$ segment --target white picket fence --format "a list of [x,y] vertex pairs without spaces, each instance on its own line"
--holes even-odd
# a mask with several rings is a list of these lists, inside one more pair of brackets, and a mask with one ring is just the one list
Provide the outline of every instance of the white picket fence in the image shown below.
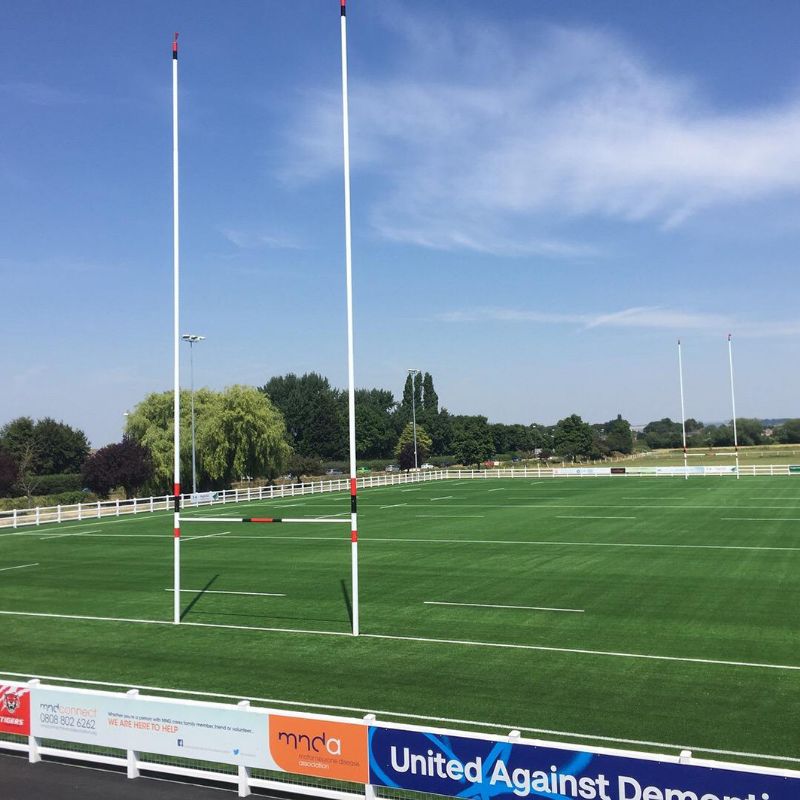
[[[547,478],[648,477],[685,477],[684,467],[627,467],[624,472],[615,472],[616,467],[552,467],[495,468],[480,470],[448,469],[361,476],[356,480],[359,489],[454,479]],[[133,514],[169,511],[173,505],[173,495],[163,495],[155,497],[102,501],[44,507],[23,508],[0,512],[0,528],[13,528],[71,521],[80,521]],[[349,478],[341,478],[303,483],[226,490],[217,492],[208,492],[195,496],[188,494],[182,495],[182,506],[200,506],[268,500],[325,493],[349,491]],[[783,476],[800,473],[798,468],[785,465],[752,465],[739,467],[739,476]],[[735,477],[733,465],[707,467],[690,467],[690,477],[709,475],[721,477]]]

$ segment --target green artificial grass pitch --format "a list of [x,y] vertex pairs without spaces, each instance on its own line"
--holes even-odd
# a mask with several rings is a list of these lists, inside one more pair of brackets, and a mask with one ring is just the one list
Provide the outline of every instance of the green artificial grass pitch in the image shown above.
[[[695,477],[453,480],[364,490],[359,494],[360,638],[350,636],[352,601],[348,525],[257,525],[226,522],[182,525],[182,626],[172,625],[172,515],[159,513],[0,531],[0,674],[71,678],[294,702],[311,710],[345,714],[414,715],[412,722],[467,729],[483,724],[525,729],[526,735],[635,749],[687,747],[722,758],[797,766],[800,729],[800,478]],[[343,493],[186,510],[187,516],[348,517],[349,498]]]

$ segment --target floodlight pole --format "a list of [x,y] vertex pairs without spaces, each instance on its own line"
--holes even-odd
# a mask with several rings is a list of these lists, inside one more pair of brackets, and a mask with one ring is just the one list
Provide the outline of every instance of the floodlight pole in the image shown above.
[[352,254],[351,231],[349,120],[348,101],[346,17],[346,0],[340,0],[343,132],[344,203],[345,225],[346,292],[347,314],[348,382],[348,413],[351,513],[351,573],[352,595],[352,635],[359,636],[358,536],[355,419],[354,337],[353,328],[352,272]]
[[173,475],[174,555],[173,624],[180,624],[180,524],[181,496],[180,471],[180,348],[179,319],[180,272],[179,231],[179,168],[178,145],[178,33],[175,33],[172,48],[172,86],[173,102],[172,106],[173,128],[173,281],[174,285],[173,305],[174,327],[173,331],[174,371],[173,379],[174,405],[173,421],[174,433],[173,437],[174,457]]
[[418,469],[417,435],[416,430],[415,399],[415,378],[416,374],[419,374],[419,370],[415,369],[409,369],[408,371],[411,377],[412,389],[412,422],[413,430],[414,452],[415,462],[414,460],[415,469]]
[[193,494],[197,495],[196,470],[196,448],[195,425],[195,395],[194,384],[193,361],[193,344],[204,340],[205,336],[190,334],[184,334],[181,338],[189,343],[190,347],[190,372],[191,394],[191,425],[192,447],[192,480]]
[[680,383],[681,414],[682,420],[682,438],[683,448],[684,470],[684,477],[688,481],[688,463],[687,448],[684,399],[683,374],[682,363],[681,342],[679,338],[678,343],[679,377]]
[[737,481],[740,477],[738,443],[735,399],[734,386],[734,377],[732,351],[732,336],[729,332],[728,337],[729,367],[730,373],[731,400],[732,404],[734,444],[735,450],[736,475]]

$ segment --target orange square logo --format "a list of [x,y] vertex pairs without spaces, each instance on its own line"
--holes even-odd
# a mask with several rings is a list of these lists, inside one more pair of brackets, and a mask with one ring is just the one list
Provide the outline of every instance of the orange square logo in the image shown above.
[[368,729],[366,725],[279,715],[269,715],[269,745],[272,758],[279,768],[287,772],[366,784],[369,780],[368,761]]

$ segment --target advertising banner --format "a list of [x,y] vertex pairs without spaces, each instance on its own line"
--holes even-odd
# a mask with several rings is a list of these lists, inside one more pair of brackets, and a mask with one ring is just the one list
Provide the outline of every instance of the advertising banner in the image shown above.
[[269,747],[271,757],[276,769],[292,773],[354,782],[364,784],[368,783],[367,726],[361,724],[323,719],[279,715],[271,714],[269,720]]
[[607,467],[570,467],[568,468],[554,468],[552,472],[556,475],[568,476],[570,475],[581,476],[592,476],[611,475],[611,468]]
[[188,704],[184,701],[103,693],[86,692],[49,687],[32,687],[30,698],[32,735],[44,738],[238,765],[267,766],[267,715],[230,706]]
[[406,730],[370,727],[369,736],[370,782],[375,785],[455,797],[503,800],[532,797],[553,800],[796,800],[800,795],[800,779],[612,755],[598,754],[579,750],[510,743],[506,740],[471,738]]
[[0,733],[13,734],[24,736],[30,736],[30,699],[29,688],[25,685],[6,683],[0,683]]

